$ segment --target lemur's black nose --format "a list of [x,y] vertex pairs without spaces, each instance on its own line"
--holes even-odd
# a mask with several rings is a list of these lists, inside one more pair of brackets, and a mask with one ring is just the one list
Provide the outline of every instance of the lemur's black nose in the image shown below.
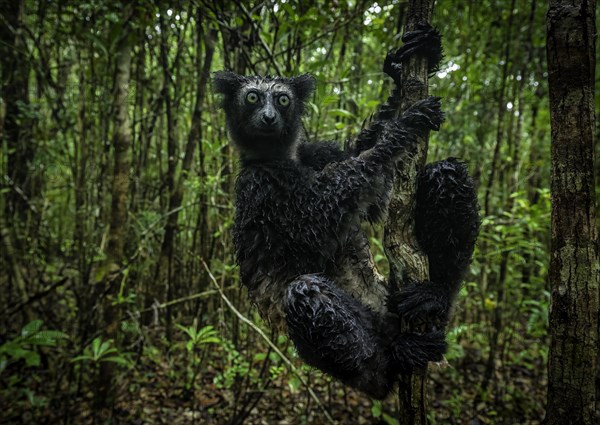
[[262,117],[263,122],[268,125],[272,125],[275,123],[276,119],[276,118],[275,114],[264,113]]

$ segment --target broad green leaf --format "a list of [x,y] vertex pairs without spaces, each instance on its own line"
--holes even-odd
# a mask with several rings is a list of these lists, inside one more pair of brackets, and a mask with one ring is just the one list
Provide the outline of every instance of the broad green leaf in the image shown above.
[[44,321],[40,320],[34,320],[29,323],[22,328],[21,334],[24,338],[25,337],[29,336],[39,331]]

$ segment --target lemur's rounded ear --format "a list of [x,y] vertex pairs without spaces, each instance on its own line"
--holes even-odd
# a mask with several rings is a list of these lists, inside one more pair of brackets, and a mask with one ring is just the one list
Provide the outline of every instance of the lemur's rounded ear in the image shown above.
[[312,75],[307,73],[291,78],[290,81],[291,86],[293,87],[299,99],[304,102],[312,94],[315,89],[316,81]]
[[233,72],[229,71],[218,71],[213,73],[212,80],[212,85],[215,92],[228,96],[232,96],[239,89],[243,82],[243,77],[238,75]]

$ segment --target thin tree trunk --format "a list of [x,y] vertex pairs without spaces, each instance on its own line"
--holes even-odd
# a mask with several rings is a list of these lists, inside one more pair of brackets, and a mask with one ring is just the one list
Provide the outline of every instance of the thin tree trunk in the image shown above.
[[594,186],[594,132],[595,0],[565,2],[558,0],[551,0],[547,17],[547,50],[552,137],[551,182],[552,202],[551,225],[551,255],[549,277],[552,294],[550,317],[551,340],[548,369],[548,402],[545,424],[597,424],[600,418],[595,410],[598,357],[598,322],[600,274]]
[[21,268],[22,246],[20,230],[26,221],[29,210],[36,210],[31,206],[32,190],[30,168],[35,152],[35,144],[31,136],[31,120],[20,110],[29,104],[28,90],[29,64],[25,56],[26,48],[23,36],[22,20],[24,12],[24,1],[0,2],[0,33],[1,97],[5,106],[4,118],[0,125],[0,148],[6,147],[1,156],[5,156],[6,175],[0,180],[0,208],[0,224],[2,254],[9,266],[7,271],[19,294],[20,302],[26,305],[24,311],[26,320],[31,320],[32,314],[29,304],[28,284]]
[[[106,260],[102,269],[101,282],[105,289],[105,297],[103,301],[103,322],[106,327],[104,334],[106,339],[116,340],[119,321],[119,310],[115,303],[118,296],[123,264],[125,257],[124,248],[125,244],[129,185],[129,174],[131,163],[131,132],[129,114],[129,91],[132,44],[130,38],[132,31],[132,8],[130,4],[125,7],[124,18],[125,22],[116,50],[116,60],[114,98],[113,110],[115,123],[112,144],[114,159],[114,166],[112,186],[112,199],[107,249],[105,253]],[[99,409],[111,407],[116,398],[114,383],[116,369],[114,362],[100,362],[100,369],[98,390],[96,394],[95,404]]]
[[508,76],[510,56],[510,48],[512,40],[512,31],[514,19],[514,13],[516,0],[512,0],[505,42],[504,62],[501,81],[500,93],[498,99],[498,119],[496,135],[496,140],[485,193],[484,198],[484,216],[488,216],[490,208],[490,198],[495,178],[496,171],[500,157],[500,149],[504,136],[503,119],[505,114],[506,108],[505,91],[506,93],[506,83]]
[[87,101],[87,96],[90,92],[86,89],[90,84],[87,80],[83,65],[83,61],[79,53],[79,65],[82,70],[79,74],[80,88],[80,93],[78,115],[79,138],[74,150],[73,172],[75,217],[75,224],[73,236],[77,251],[76,253],[81,289],[87,281],[88,256],[89,242],[87,235],[87,225],[88,209],[86,201],[89,177],[87,172],[89,156],[89,132],[91,125]]
[[[33,161],[35,152],[34,141],[31,137],[31,122],[23,110],[29,103],[28,97],[29,85],[29,63],[26,57],[27,48],[23,36],[22,20],[24,12],[24,0],[19,0],[0,2],[0,57],[2,84],[1,96],[6,107],[4,119],[0,134],[6,142],[7,152],[6,164],[9,189],[6,196],[7,200],[5,206],[8,222],[14,213],[24,221],[29,210],[32,191],[30,165]],[[2,181],[3,186],[8,182]]]
[[[169,197],[169,214],[165,228],[165,232],[162,244],[160,257],[158,265],[159,269],[158,278],[160,282],[168,281],[168,286],[172,285],[171,276],[173,256],[173,248],[178,226],[179,210],[183,200],[184,183],[191,171],[195,150],[202,137],[202,129],[201,114],[211,67],[214,50],[214,33],[209,30],[203,33],[199,27],[197,31],[197,56],[196,67],[199,73],[197,79],[194,110],[192,117],[192,122],[185,150],[183,161],[179,175],[176,181],[174,175]],[[205,47],[205,54],[202,62],[201,58],[201,47],[203,43]],[[197,15],[197,21],[200,26],[201,17]],[[167,312],[170,318],[170,307]]]
[[[157,265],[157,274],[155,278],[153,296],[158,299],[162,298],[160,290],[166,288],[166,302],[172,300],[173,282],[173,244],[175,236],[177,223],[171,219],[173,210],[171,204],[174,191],[178,158],[179,143],[175,136],[176,124],[176,118],[173,113],[173,100],[171,96],[172,75],[174,74],[177,65],[173,61],[173,67],[169,70],[168,47],[167,30],[162,13],[159,19],[161,31],[160,54],[160,60],[163,73],[163,79],[164,101],[166,117],[167,137],[167,169],[166,182],[169,195],[169,206],[168,211],[169,215],[167,219],[161,251]],[[171,309],[167,307],[166,316],[166,330],[167,340],[171,341],[171,331],[172,327],[171,316]]]
[[[389,215],[385,225],[384,246],[390,266],[390,281],[397,283],[408,279],[419,282],[426,281],[429,276],[429,266],[427,257],[419,248],[414,233],[414,200],[416,192],[417,176],[418,170],[425,164],[427,153],[427,139],[421,139],[418,145],[418,153],[409,161],[404,161],[398,169],[391,201],[389,207]],[[425,372],[421,375],[401,375],[399,379],[399,412],[398,416],[399,424],[427,424],[425,391],[426,381]],[[427,58],[412,57],[408,66],[404,67],[402,76],[403,88],[401,110],[405,110],[415,102],[426,97],[428,92]],[[431,20],[435,0],[410,0],[407,12],[405,31],[412,31],[418,22]]]

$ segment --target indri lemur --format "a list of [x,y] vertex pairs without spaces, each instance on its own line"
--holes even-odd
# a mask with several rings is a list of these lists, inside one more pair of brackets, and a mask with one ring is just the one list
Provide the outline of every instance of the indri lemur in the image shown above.
[[[215,91],[221,94],[231,140],[241,155],[241,169],[236,184],[236,213],[233,233],[242,282],[263,316],[274,326],[286,329],[305,361],[375,398],[385,398],[400,373],[423,367],[428,361],[441,361],[446,348],[443,326],[447,322],[453,300],[471,258],[479,223],[475,191],[464,165],[453,159],[427,165],[419,175],[416,203],[416,237],[429,258],[431,281],[401,285],[400,289],[390,288],[373,267],[366,236],[360,222],[380,220],[386,210],[392,185],[395,163],[416,151],[416,136],[424,136],[431,130],[438,130],[443,118],[438,98],[431,97],[416,103],[398,118],[394,118],[400,91],[398,86],[367,128],[343,150],[331,142],[309,143],[302,140],[301,119],[306,101],[313,91],[315,82],[309,74],[292,78],[272,77],[246,77],[223,71],[214,74],[213,84]],[[426,55],[432,70],[441,58],[440,35],[430,27],[423,25],[404,38],[404,46],[386,58],[384,70],[399,86],[401,68],[411,54]],[[424,320],[440,324],[421,334],[403,333],[400,329],[401,320]]]

